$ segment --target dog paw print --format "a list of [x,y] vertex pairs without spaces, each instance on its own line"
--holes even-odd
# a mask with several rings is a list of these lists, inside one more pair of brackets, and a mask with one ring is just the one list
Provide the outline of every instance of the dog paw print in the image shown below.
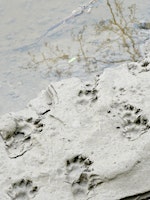
[[88,104],[90,101],[90,103],[94,103],[98,100],[98,96],[97,94],[98,92],[96,88],[95,90],[94,86],[93,88],[91,84],[86,84],[85,89],[79,91],[78,94],[79,99],[78,102],[79,104],[84,105]]
[[87,197],[87,196],[89,192],[100,184],[102,183],[102,182],[101,178],[97,175],[92,173],[92,171],[91,166],[93,162],[88,158],[86,156],[80,155],[78,155],[74,157],[68,160],[67,160],[66,164],[67,172],[67,177],[66,175],[67,180],[71,185],[72,192],[74,196],[74,197],[82,199],[83,198]]
[[9,188],[7,193],[10,197],[13,200],[30,200],[34,198],[38,191],[38,186],[34,186],[32,180],[28,179],[22,179],[18,181],[11,184],[10,188]]
[[[23,119],[19,118],[17,119],[13,118],[7,121],[8,124],[5,124],[4,128],[0,130],[1,135],[5,144],[5,147],[8,154],[10,158],[14,158],[18,157],[22,155],[30,149],[32,145],[32,134],[37,133],[42,131],[44,125],[42,124],[40,119],[33,120],[33,118]],[[8,125],[9,123],[13,125],[10,126]],[[9,128],[6,129],[7,125]]]

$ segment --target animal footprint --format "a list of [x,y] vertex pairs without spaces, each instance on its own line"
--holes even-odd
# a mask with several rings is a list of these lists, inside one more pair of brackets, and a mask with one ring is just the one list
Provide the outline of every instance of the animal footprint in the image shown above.
[[10,187],[8,191],[8,194],[12,200],[30,200],[36,195],[38,191],[38,187],[37,186],[33,186],[33,184],[32,180],[28,179],[22,179],[17,182],[13,183]]
[[146,58],[140,63],[130,63],[128,64],[128,68],[129,72],[133,75],[136,75],[137,73],[141,73],[150,71],[150,62],[148,58]]
[[[33,120],[32,118],[25,119],[17,118],[19,119],[12,118],[11,119],[7,121],[7,123],[0,131],[0,132],[5,144],[6,150],[10,158],[14,158],[18,157],[22,155],[30,149],[32,144],[31,138],[33,133],[40,132],[43,130],[43,126],[44,126],[40,121],[40,119]],[[12,124],[10,127],[9,124]],[[5,128],[8,127],[7,129]]]
[[74,157],[68,160],[67,160],[66,164],[67,172],[67,180],[71,185],[72,192],[75,197],[81,199],[87,196],[89,192],[97,186],[102,183],[102,181],[98,175],[92,173],[91,167],[92,163],[86,156],[80,155],[78,155]]
[[148,119],[143,115],[142,114],[142,110],[133,106],[129,104],[125,104],[127,105],[124,105],[124,109],[122,117],[123,121],[123,123],[122,124],[124,129],[123,132],[126,137],[132,140],[137,138],[144,133],[150,128],[150,125],[148,123]]
[[97,101],[98,97],[97,95],[98,91],[93,87],[89,84],[87,84],[85,89],[84,90],[80,90],[78,94],[79,98],[80,98],[78,102],[79,104],[84,105],[88,104],[89,102],[93,103]]
[[[120,119],[121,120],[120,125],[119,125],[115,128],[120,129],[121,129],[123,133],[123,135],[127,138],[131,140],[135,140],[136,139],[146,132],[150,127],[149,120],[143,114],[141,109],[134,106],[130,104],[122,103],[123,104],[118,104],[114,111],[109,110],[108,113],[110,114],[112,113],[113,115],[111,116],[116,117],[117,115]],[[116,113],[113,112],[116,111]]]

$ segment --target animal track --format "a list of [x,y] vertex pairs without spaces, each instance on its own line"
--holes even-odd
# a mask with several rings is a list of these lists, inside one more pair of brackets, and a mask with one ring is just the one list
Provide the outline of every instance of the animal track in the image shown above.
[[147,57],[147,59],[145,58],[140,64],[138,63],[130,63],[128,64],[128,68],[129,72],[133,75],[136,75],[137,73],[141,73],[150,71],[150,61]]
[[78,95],[80,98],[78,102],[79,104],[84,105],[88,104],[89,102],[93,103],[97,101],[98,97],[97,95],[98,91],[90,84],[86,84],[85,88],[84,90],[80,90],[78,93]]
[[92,173],[91,164],[92,166],[92,161],[90,161],[90,159],[85,156],[81,155],[78,155],[74,157],[68,160],[67,160],[66,164],[67,176],[66,175],[67,180],[71,185],[72,192],[74,196],[81,199],[87,196],[89,192],[97,186],[102,183],[102,181],[99,176],[100,175],[94,174]]
[[[9,129],[5,130],[1,130],[1,135],[3,139],[5,144],[6,150],[10,158],[14,158],[18,157],[22,155],[31,148],[32,142],[31,140],[32,136],[33,133],[40,132],[43,130],[43,126],[45,126],[41,123],[41,119],[39,119],[33,120],[33,118],[23,119],[19,118],[17,119],[13,118],[15,119],[11,119],[10,123],[14,124]],[[9,121],[8,122],[9,124]],[[6,125],[7,127],[7,124]]]
[[14,200],[30,200],[36,195],[38,191],[38,187],[33,185],[33,184],[32,180],[28,179],[23,179],[19,180],[19,181],[12,184],[11,185],[7,192],[11,199]]
[[124,110],[122,118],[123,118],[123,129],[124,127],[123,133],[126,137],[133,140],[134,139],[135,139],[147,131],[150,127],[150,125],[148,123],[148,119],[143,115],[142,114],[142,110],[133,106],[129,104],[125,105],[124,106]]
[[[120,125],[120,126],[115,127],[119,129],[122,128],[123,135],[128,138],[128,139],[133,140],[137,139],[140,135],[144,134],[150,127],[149,120],[142,114],[142,110],[140,108],[136,108],[136,107],[130,104],[123,104],[118,108],[118,112],[117,114],[120,118],[122,122]],[[116,114],[112,116],[115,117],[116,115]],[[110,113],[111,113],[111,111],[107,112]]]

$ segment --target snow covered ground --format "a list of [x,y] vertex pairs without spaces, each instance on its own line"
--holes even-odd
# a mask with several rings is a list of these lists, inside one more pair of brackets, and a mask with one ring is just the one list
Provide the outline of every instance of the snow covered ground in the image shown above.
[[[79,77],[84,80],[93,78],[93,75],[101,73],[104,68],[116,66],[133,58],[134,54],[138,54],[134,57],[141,59],[145,52],[145,42],[148,49],[149,29],[139,28],[139,23],[144,22],[149,22],[150,10],[150,4],[149,0],[141,1],[143,0],[129,0],[124,1],[122,17],[129,22],[129,11],[128,7],[134,4],[136,5],[135,16],[138,20],[130,24],[130,37],[126,39],[126,43],[123,42],[123,35],[114,25],[110,31],[108,27],[112,26],[111,20],[112,14],[106,1],[99,0],[90,8],[84,13],[75,18],[71,19],[65,23],[50,31],[33,47],[29,45],[35,42],[51,27],[57,25],[57,23],[71,15],[80,6],[89,4],[89,1],[79,0],[75,1],[71,0],[62,1],[36,0],[16,0],[9,2],[5,0],[0,0],[0,12],[1,22],[0,27],[1,31],[0,44],[0,105],[0,114],[11,111],[16,111],[25,106],[28,101],[36,95],[39,91],[47,86],[51,81],[71,77]],[[115,6],[114,1],[109,0],[114,14],[118,12]],[[134,52],[133,44],[134,44],[138,52]],[[117,19],[119,23],[121,15]],[[23,48],[26,44],[28,48]],[[132,38],[134,43],[132,44]]]

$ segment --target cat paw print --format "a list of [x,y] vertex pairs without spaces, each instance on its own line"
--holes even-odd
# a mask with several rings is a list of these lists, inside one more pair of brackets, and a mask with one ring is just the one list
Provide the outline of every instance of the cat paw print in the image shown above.
[[68,160],[67,159],[66,166],[67,173],[66,178],[68,183],[69,182],[71,185],[71,189],[73,194],[75,198],[80,199],[87,197],[90,191],[96,187],[103,182],[99,176],[99,175],[94,174],[91,168],[92,163],[93,163],[90,159],[85,156],[81,155],[78,155],[74,157]]
[[33,183],[31,179],[22,179],[18,181],[11,184],[10,188],[9,188],[7,193],[12,200],[30,200],[34,198],[38,191],[38,186],[33,185]]
[[34,119],[32,118],[26,118],[28,119],[20,118],[12,118],[8,120],[0,131],[0,133],[5,144],[5,147],[8,154],[10,158],[14,158],[18,157],[22,155],[30,149],[32,145],[32,136],[34,133],[38,133],[42,131],[44,126],[42,122],[41,124],[41,119],[32,120]]
[[82,105],[87,105],[90,101],[90,103],[94,103],[98,100],[98,96],[97,93],[98,93],[97,89],[90,84],[86,84],[85,89],[81,90],[78,92],[78,96],[79,98],[78,103]]

